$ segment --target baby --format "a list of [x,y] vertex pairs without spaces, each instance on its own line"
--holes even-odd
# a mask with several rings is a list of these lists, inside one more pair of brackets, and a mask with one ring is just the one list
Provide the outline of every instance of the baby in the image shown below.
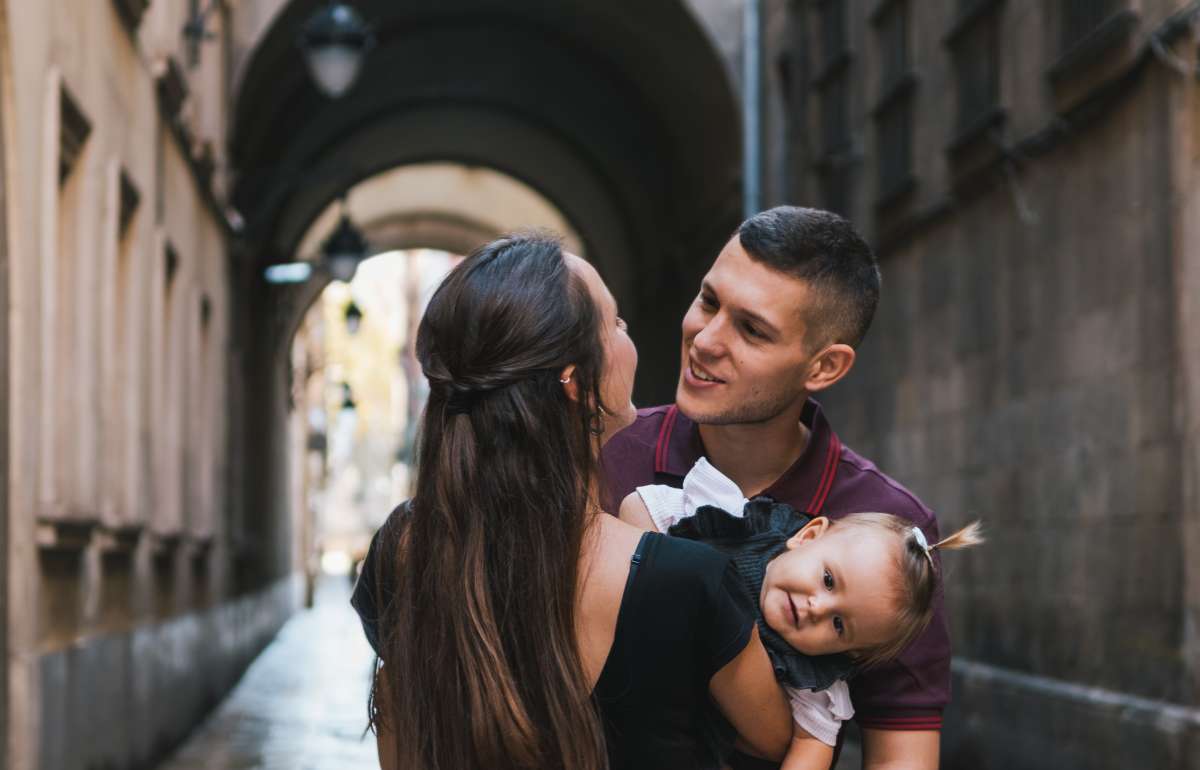
[[730,555],[748,592],[759,599],[759,634],[791,703],[796,729],[783,769],[828,768],[840,725],[854,713],[845,680],[857,670],[895,658],[929,623],[937,573],[932,551],[968,547],[982,542],[977,522],[936,543],[929,545],[922,531],[898,516],[878,513],[854,513],[836,520],[808,516],[768,498],[745,499],[735,483],[701,458],[685,478],[681,489],[658,485],[640,487],[621,503],[620,517],[639,526],[706,542]]

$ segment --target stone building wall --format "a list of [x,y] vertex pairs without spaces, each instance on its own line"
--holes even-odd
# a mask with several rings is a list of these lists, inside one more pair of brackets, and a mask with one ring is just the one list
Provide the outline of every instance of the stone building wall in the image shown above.
[[[1009,0],[964,23],[945,3],[848,3],[849,140],[845,155],[849,213],[879,249],[884,277],[883,302],[852,375],[823,399],[843,438],[921,496],[938,512],[943,533],[981,517],[990,532],[987,547],[946,557],[948,614],[955,647],[955,694],[943,736],[943,766],[951,768],[1197,767],[1200,758],[1200,650],[1197,629],[1200,464],[1196,450],[1198,291],[1197,110],[1196,47],[1182,2],[1111,3],[1115,21],[1091,51],[1064,47],[1055,4]],[[960,68],[953,41],[973,24],[991,25],[1001,44],[995,112],[974,128],[958,121]],[[829,205],[821,177],[823,97],[820,63],[803,62],[810,70],[792,116],[810,136],[791,168],[795,202]],[[897,97],[912,109],[909,185],[884,191],[884,118]],[[907,66],[890,73],[884,29],[888,12],[907,7]],[[792,4],[793,13],[807,13],[808,54],[819,60],[822,2]]]
[[10,0],[3,37],[7,250],[11,258],[9,304],[10,483],[8,492],[7,723],[5,766],[59,768],[144,765],[179,739],[220,696],[296,605],[296,588],[285,572],[256,592],[242,593],[234,578],[224,499],[227,482],[225,407],[231,326],[228,223],[224,211],[224,131],[228,118],[222,9],[207,21],[213,38],[193,48],[181,34],[189,7],[187,0]]

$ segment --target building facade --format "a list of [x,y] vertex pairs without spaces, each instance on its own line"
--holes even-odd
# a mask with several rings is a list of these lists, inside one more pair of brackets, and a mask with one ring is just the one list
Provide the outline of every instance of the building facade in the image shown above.
[[956,655],[954,693],[943,736],[943,766],[951,768],[1200,767],[1200,178],[1200,88],[1197,4],[1180,0],[1006,1],[818,0],[773,5],[768,66],[772,105],[768,198],[832,208],[851,217],[878,248],[884,277],[883,301],[854,372],[823,400],[845,439],[928,500],[946,531],[982,517],[990,542],[978,552],[947,558],[946,600]]
[[214,4],[201,37],[180,33],[201,5],[183,0],[4,2],[0,8],[3,129],[5,296],[6,517],[7,537],[4,550],[5,764],[8,768],[141,767],[174,745],[221,696],[296,605],[291,581],[243,581],[238,564],[258,558],[229,511],[227,402],[233,341],[226,152],[230,44],[225,5]]

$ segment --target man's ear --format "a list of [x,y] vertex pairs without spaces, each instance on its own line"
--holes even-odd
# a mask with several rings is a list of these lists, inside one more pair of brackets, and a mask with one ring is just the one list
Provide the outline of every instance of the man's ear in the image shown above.
[[822,515],[814,518],[797,532],[787,541],[786,546],[789,550],[794,548],[804,542],[818,538],[827,531],[830,525],[830,520]]
[[565,367],[560,373],[560,381],[568,398],[572,401],[579,401],[579,392],[577,384],[574,378],[576,367],[573,363]]
[[856,358],[856,352],[851,346],[841,343],[835,343],[825,348],[813,358],[809,365],[808,376],[805,382],[805,388],[810,394],[826,389],[840,380],[850,371]]

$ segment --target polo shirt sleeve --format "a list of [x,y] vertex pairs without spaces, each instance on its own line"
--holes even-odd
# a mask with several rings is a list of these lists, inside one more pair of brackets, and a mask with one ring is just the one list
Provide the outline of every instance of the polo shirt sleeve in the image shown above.
[[616,515],[622,500],[639,487],[655,483],[655,453],[658,436],[666,407],[654,407],[640,410],[634,423],[617,434],[603,447],[601,458],[602,498],[600,503],[606,512]]

